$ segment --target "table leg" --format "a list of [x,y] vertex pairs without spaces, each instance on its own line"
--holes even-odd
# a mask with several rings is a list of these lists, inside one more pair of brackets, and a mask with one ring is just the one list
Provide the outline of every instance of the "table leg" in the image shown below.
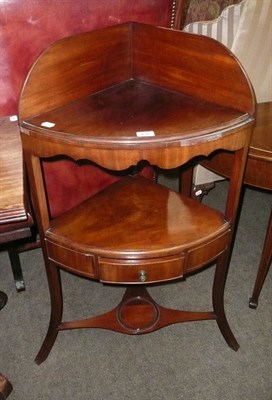
[[258,299],[263,285],[272,261],[272,212],[271,210],[270,219],[268,225],[267,231],[261,259],[253,292],[252,296],[249,301],[249,307],[256,309],[258,305]]
[[16,290],[19,292],[25,290],[25,285],[21,267],[21,264],[18,251],[16,251],[15,247],[11,246],[8,250],[9,257],[11,265],[15,283],[16,287]]

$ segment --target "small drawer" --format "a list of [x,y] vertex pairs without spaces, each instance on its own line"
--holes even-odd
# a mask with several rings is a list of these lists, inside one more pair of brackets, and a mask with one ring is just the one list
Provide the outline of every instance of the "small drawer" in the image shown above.
[[80,275],[92,278],[97,278],[97,274],[95,272],[95,257],[92,255],[73,250],[54,243],[46,239],[46,245],[48,254],[48,258],[52,261],[60,265],[62,268],[70,271]]
[[224,234],[209,242],[188,251],[188,254],[186,264],[186,273],[189,272],[194,271],[206,264],[214,260],[222,253],[226,250],[229,238],[230,230],[224,233]]
[[170,256],[166,258],[142,260],[127,260],[100,258],[99,261],[99,269],[100,281],[110,283],[137,283],[142,284],[172,280],[183,276],[184,262],[184,257],[179,255],[175,256]]

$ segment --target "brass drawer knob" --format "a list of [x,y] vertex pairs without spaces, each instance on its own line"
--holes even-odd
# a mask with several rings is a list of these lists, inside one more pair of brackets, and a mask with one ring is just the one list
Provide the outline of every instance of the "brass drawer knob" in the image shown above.
[[138,276],[139,274],[139,278],[141,282],[145,282],[147,278],[146,272],[144,270],[140,270]]

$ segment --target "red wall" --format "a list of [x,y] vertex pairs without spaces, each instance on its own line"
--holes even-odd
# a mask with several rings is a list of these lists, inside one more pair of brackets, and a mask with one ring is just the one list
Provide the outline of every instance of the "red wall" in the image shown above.
[[5,116],[17,114],[17,108],[20,91],[25,77],[32,63],[44,48],[57,39],[70,35],[132,20],[162,26],[170,27],[172,0],[41,0],[0,0],[0,116]]

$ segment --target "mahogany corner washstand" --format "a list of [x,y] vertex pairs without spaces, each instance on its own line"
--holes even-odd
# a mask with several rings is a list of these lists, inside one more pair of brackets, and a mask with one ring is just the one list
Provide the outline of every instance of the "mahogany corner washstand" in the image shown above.
[[[187,321],[211,319],[216,321],[228,345],[236,351],[239,346],[227,322],[224,307],[224,293],[233,233],[243,175],[254,118],[255,103],[251,85],[237,60],[224,46],[209,38],[132,22],[66,38],[56,42],[46,49],[34,64],[27,77],[22,91],[19,108],[20,125],[24,158],[29,179],[35,213],[38,222],[51,298],[51,318],[47,334],[35,361],[39,364],[46,359],[60,330],[91,327],[108,329],[129,334],[149,333],[170,324]],[[61,155],[77,160],[87,159],[109,170],[122,170],[144,161],[164,169],[175,168],[198,156],[207,156],[218,148],[235,152],[225,213],[208,207],[143,177],[126,177],[56,218],[51,218],[41,164],[42,159],[53,160]],[[97,281],[128,286],[121,303],[105,314],[78,321],[62,321],[63,303],[59,268]],[[178,279],[217,260],[212,293],[213,311],[184,311],[165,308],[157,304],[145,290],[148,284]]]

